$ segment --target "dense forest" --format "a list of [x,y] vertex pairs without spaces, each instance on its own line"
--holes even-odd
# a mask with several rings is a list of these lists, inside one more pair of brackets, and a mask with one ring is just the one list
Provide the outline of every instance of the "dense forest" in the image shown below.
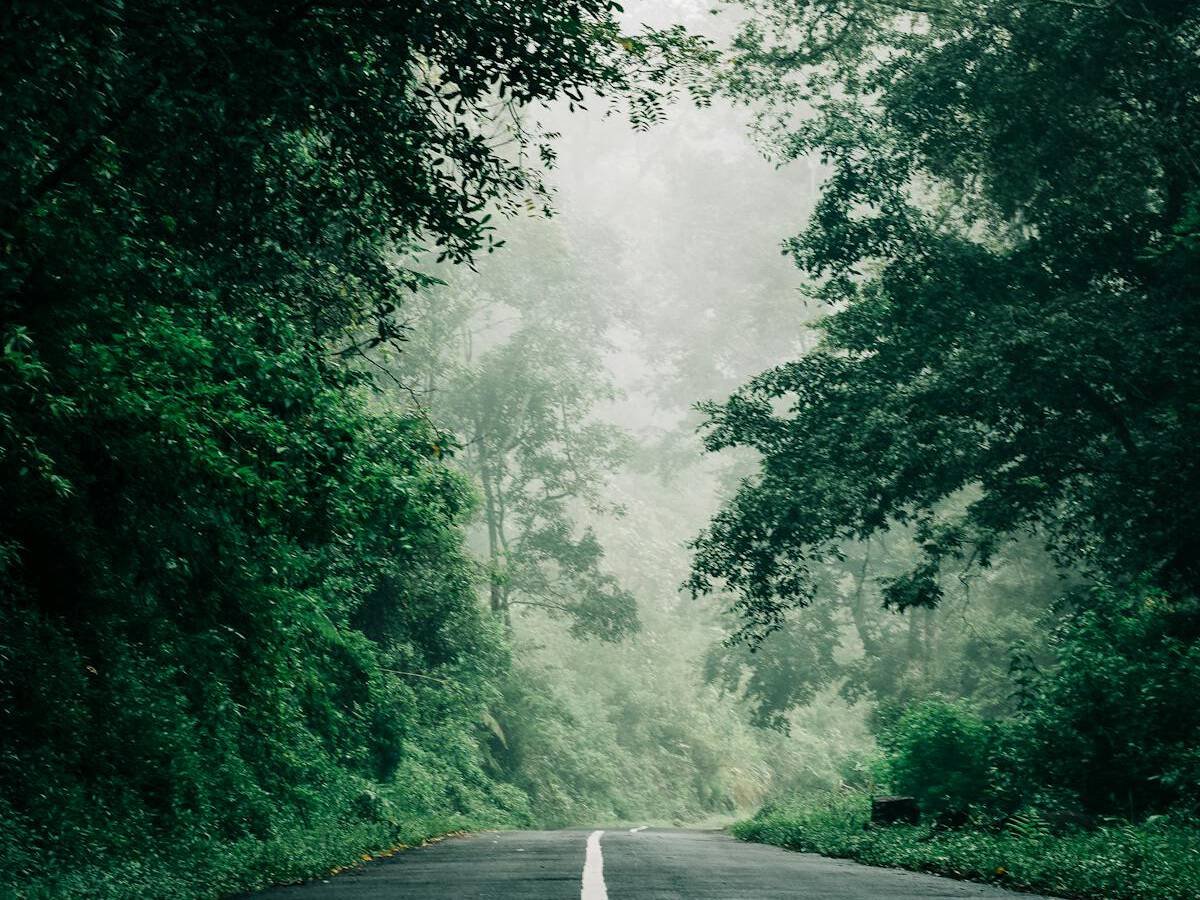
[[[656,0],[624,10],[611,0],[27,3],[0,12],[0,897],[212,897],[322,874],[454,831],[631,823],[728,824],[744,839],[1075,897],[1190,898],[1200,894],[1200,341],[1200,4],[1129,0],[736,0]],[[871,827],[872,796],[916,797],[921,824]]]

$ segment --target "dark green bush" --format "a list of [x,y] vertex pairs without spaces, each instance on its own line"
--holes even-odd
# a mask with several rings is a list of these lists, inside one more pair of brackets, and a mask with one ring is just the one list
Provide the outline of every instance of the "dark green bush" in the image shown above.
[[1200,798],[1200,709],[1200,605],[1194,597],[1175,597],[1146,586],[1121,589],[1098,587],[1069,601],[1050,641],[1056,659],[1048,666],[1021,665],[1018,674],[1020,709],[1018,736],[1013,748],[1032,790],[1051,788],[1074,795],[1084,810],[1094,815],[1118,815],[1133,819],[1179,806],[1194,809]]
[[764,807],[754,818],[734,824],[732,831],[738,838],[886,866],[895,866],[1084,900],[1191,900],[1200,894],[1200,829],[1195,821],[1186,817],[1162,817],[1136,825],[1118,825],[1057,835],[1025,816],[998,830],[942,829],[932,825],[863,829],[869,817],[869,795],[860,792],[842,791],[829,794],[789,798]]
[[[169,864],[204,871],[263,857],[260,868],[282,872],[330,865],[431,817],[499,815],[522,807],[483,774],[473,742],[478,714],[493,697],[492,679],[506,664],[501,637],[478,608],[459,527],[471,508],[470,490],[434,458],[435,435],[419,420],[372,412],[353,374],[297,347],[287,320],[251,336],[234,317],[146,308],[124,327],[79,326],[77,355],[25,344],[9,348],[31,359],[54,360],[59,381],[0,382],[0,395],[22,414],[8,418],[45,457],[46,471],[20,470],[20,457],[5,460],[1,543],[13,549],[0,580],[0,805],[5,823],[0,868],[11,886],[126,872],[134,858],[166,879]],[[15,404],[17,391],[34,402]]]
[[963,819],[971,808],[993,800],[993,760],[997,745],[996,727],[985,721],[964,701],[951,702],[939,699],[929,699],[913,705],[881,736],[881,744],[888,753],[888,770],[892,787],[896,792],[916,797],[924,814],[940,819]]
[[1200,712],[1191,698],[1200,695],[1200,607],[1194,599],[1173,597],[1161,591],[1134,586],[1123,589],[1099,587],[1063,600],[1048,643],[1049,657],[1038,660],[1017,653],[1013,668],[1014,713],[1005,719],[986,720],[968,702],[930,699],[911,705],[881,729],[880,742],[887,755],[886,776],[894,790],[918,797],[925,811],[943,821],[962,821],[973,806],[996,818],[1030,805],[1043,809],[1050,820],[1059,824],[1095,822],[1108,815],[1133,820],[1178,809],[1195,810],[1200,793]]

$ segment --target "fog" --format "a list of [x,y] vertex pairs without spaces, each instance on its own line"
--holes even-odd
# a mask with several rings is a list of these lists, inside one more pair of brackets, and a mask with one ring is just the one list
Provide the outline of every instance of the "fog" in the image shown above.
[[[104,3],[91,7],[27,0],[0,18],[0,770],[0,896],[216,897],[368,865],[397,879],[445,856],[412,849],[413,868],[378,861],[455,832],[489,860],[534,838],[545,853],[425,882],[514,897],[525,883],[575,884],[577,852],[629,854],[658,878],[692,846],[686,893],[717,896],[711,846],[742,873],[759,851],[689,826],[725,825],[735,838],[1062,896],[1159,900],[1200,897],[1200,465],[1200,310],[1200,5],[1144,2],[784,0],[573,2]],[[336,897],[356,876],[299,890]],[[780,878],[813,866],[790,856]]]
[[[568,824],[583,817],[684,822],[729,818],[790,785],[832,786],[845,759],[869,748],[864,707],[849,705],[829,684],[814,707],[790,712],[791,730],[756,727],[735,683],[715,684],[714,663],[731,628],[722,597],[692,599],[685,589],[693,541],[750,463],[749,454],[703,455],[696,402],[723,399],[752,375],[800,354],[814,339],[800,276],[781,243],[798,229],[814,203],[822,170],[809,160],[778,167],[751,134],[752,112],[719,99],[703,106],[682,95],[649,130],[633,130],[619,107],[595,100],[590,109],[552,108],[532,118],[555,135],[556,164],[546,172],[554,213],[548,220],[533,210],[498,222],[496,235],[506,246],[477,262],[477,272],[442,268],[449,285],[431,292],[425,314],[414,316],[401,378],[428,386],[429,413],[456,428],[464,445],[458,457],[465,472],[497,482],[504,467],[512,484],[486,500],[471,545],[489,567],[506,571],[503,604],[525,690],[562,709],[562,728],[519,700],[497,720],[504,744],[525,743],[538,761],[507,760],[522,787],[545,804],[550,821]],[[578,548],[521,552],[550,520],[577,539],[594,531],[604,554],[595,569],[633,595],[641,627],[608,644],[577,625],[591,613],[562,610],[562,597],[583,587],[565,557]],[[563,413],[578,418],[543,436],[539,458],[518,460],[520,449],[507,450],[504,465],[485,458],[489,415],[520,431],[529,401],[560,391]],[[719,37],[731,27],[698,4],[631,5],[626,22],[683,22]],[[529,496],[551,484],[570,495],[563,510],[532,510]],[[525,523],[504,522],[508,535],[489,533],[488,512],[498,521],[503,503],[516,510],[525,501]],[[620,785],[604,773],[630,770],[646,776]],[[564,488],[559,468],[579,466],[579,479]],[[596,771],[579,760],[596,753],[607,757]],[[446,346],[431,346],[430,334],[454,334]],[[515,358],[501,359],[507,347],[519,347]],[[591,427],[608,435],[599,444]]]

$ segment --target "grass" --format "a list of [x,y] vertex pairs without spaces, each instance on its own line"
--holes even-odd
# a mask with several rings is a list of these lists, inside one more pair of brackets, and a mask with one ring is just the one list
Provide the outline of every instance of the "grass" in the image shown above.
[[172,898],[206,900],[281,884],[298,882],[339,872],[452,833],[508,824],[453,815],[417,817],[390,824],[358,822],[329,823],[324,829],[297,828],[266,841],[247,839],[233,843],[196,841],[193,845],[173,848],[169,855],[161,855],[153,848],[115,860],[97,859],[85,869],[54,870],[53,866],[43,867],[44,875],[17,885],[0,876],[0,900],[60,900],[68,897],[83,900],[147,900]]
[[841,792],[769,804],[752,818],[735,823],[730,831],[740,839],[855,860],[875,866],[892,866],[1070,898],[1104,898],[1108,900],[1193,900],[1200,895],[1200,828],[1183,818],[1160,816],[1139,824],[1126,824],[1055,834],[1035,815],[1016,817],[1003,829],[964,828],[940,831],[924,825],[863,829],[869,818],[869,796],[855,792]]

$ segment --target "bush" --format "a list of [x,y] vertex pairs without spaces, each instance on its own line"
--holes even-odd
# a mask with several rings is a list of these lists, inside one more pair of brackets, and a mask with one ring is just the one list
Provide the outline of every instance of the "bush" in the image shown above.
[[732,834],[741,839],[884,866],[893,866],[1071,898],[1115,900],[1191,900],[1200,895],[1200,828],[1195,820],[1180,816],[1161,816],[1136,825],[1126,824],[1056,835],[1038,824],[1032,812],[1013,819],[1007,828],[992,831],[969,828],[945,830],[932,825],[863,829],[869,818],[869,795],[851,790],[828,794],[794,797],[767,804],[754,818],[734,824]]
[[1035,791],[1047,786],[1072,794],[1092,816],[1117,815],[1136,818],[1178,806],[1195,808],[1200,799],[1200,707],[1194,702],[1200,691],[1200,605],[1195,598],[1172,597],[1150,588],[1135,586],[1126,590],[1098,587],[1072,599],[1050,639],[1056,663],[1043,669],[1025,664],[1019,669],[1020,726],[1015,750]]
[[932,698],[913,705],[881,736],[881,744],[889,752],[888,770],[893,790],[917,798],[923,812],[939,820],[963,820],[972,807],[982,805],[994,799],[993,761],[997,748],[997,728],[985,721],[964,701],[952,702]]
[[[502,636],[478,608],[460,527],[471,509],[470,489],[435,457],[436,433],[420,420],[375,409],[356,375],[306,351],[284,315],[269,334],[237,340],[245,325],[234,316],[143,306],[132,325],[70,330],[79,347],[54,381],[19,383],[0,364],[0,405],[20,410],[4,424],[45,455],[45,471],[26,470],[0,447],[0,774],[0,896],[54,879],[77,879],[58,896],[147,896],[151,869],[167,885],[205,871],[214,885],[317,870],[397,840],[398,828],[426,832],[430,820],[496,815],[502,805],[473,742],[478,716],[494,696],[495,673],[507,665]],[[94,314],[122,312],[116,300],[92,305]],[[364,790],[382,801],[363,805]],[[9,402],[24,390],[31,402]]]

